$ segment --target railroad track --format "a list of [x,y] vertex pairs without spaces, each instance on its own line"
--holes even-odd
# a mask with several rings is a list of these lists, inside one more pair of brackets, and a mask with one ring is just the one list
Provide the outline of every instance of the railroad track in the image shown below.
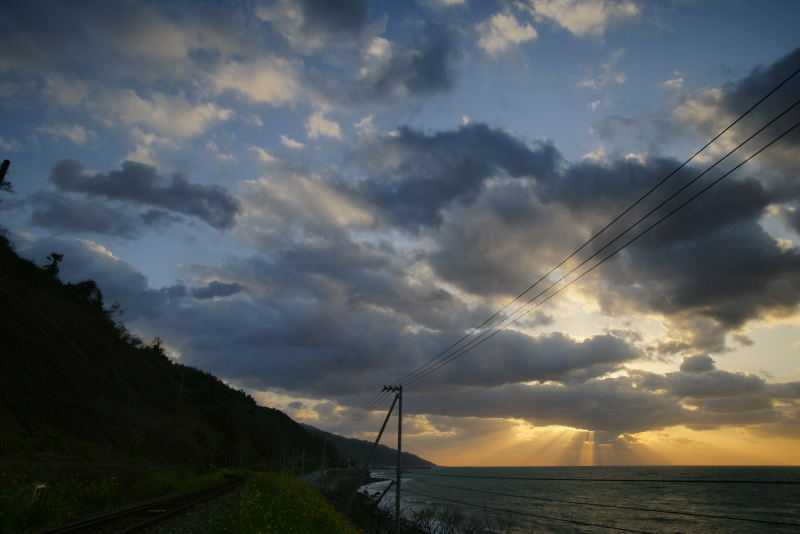
[[142,531],[168,518],[185,511],[201,503],[226,493],[239,486],[243,481],[241,477],[227,476],[225,481],[217,486],[173,495],[154,500],[128,508],[104,514],[97,515],[40,531],[38,534],[84,533],[89,534],[126,534]]

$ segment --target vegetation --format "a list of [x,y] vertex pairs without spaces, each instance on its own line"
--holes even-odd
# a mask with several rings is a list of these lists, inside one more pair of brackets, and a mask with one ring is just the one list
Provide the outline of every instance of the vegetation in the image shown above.
[[[358,467],[363,466],[373,446],[373,442],[340,436],[323,431],[309,425],[301,424],[301,426],[314,435],[322,435],[335,448],[340,459],[347,464],[351,463]],[[385,466],[395,466],[397,461],[396,450],[380,443],[375,449],[371,461],[370,467]],[[435,464],[408,452],[402,452],[401,465],[406,468],[424,468],[435,467]]]
[[207,487],[218,483],[225,474],[221,471],[197,475],[161,467],[148,473],[132,470],[127,466],[103,466],[106,474],[98,477],[94,469],[89,467],[71,466],[68,471],[57,472],[51,468],[49,475],[34,479],[29,471],[15,472],[13,465],[0,466],[0,533],[11,533],[69,521],[80,516],[138,501],[171,493]]
[[[281,451],[303,449],[306,469],[314,469],[322,459],[323,439],[310,435],[281,411],[258,406],[248,394],[232,388],[214,376],[169,358],[158,338],[147,344],[115,320],[119,315],[118,305],[106,309],[100,288],[91,280],[75,284],[62,284],[57,277],[59,263],[70,261],[57,252],[50,255],[44,268],[18,257],[0,234],[0,393],[0,461],[40,462],[45,461],[141,462],[219,466],[278,468]],[[337,459],[334,449],[328,445],[325,462],[332,466]]]
[[358,530],[344,520],[324,498],[321,493],[292,475],[271,473],[253,473],[247,481],[236,506],[213,522],[198,530],[198,534],[214,534],[225,532],[240,534],[263,534],[267,533],[298,534],[312,533],[317,534],[358,534]]

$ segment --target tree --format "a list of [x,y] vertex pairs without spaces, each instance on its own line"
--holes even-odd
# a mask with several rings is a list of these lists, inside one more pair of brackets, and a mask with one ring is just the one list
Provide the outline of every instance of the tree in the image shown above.
[[59,264],[63,259],[63,254],[53,252],[45,258],[51,261],[51,263],[44,266],[44,270],[50,274],[54,276],[58,275],[59,271]]
[[0,164],[0,191],[3,191],[13,193],[13,188],[11,183],[5,180],[6,174],[10,165],[10,160],[3,160],[2,164]]

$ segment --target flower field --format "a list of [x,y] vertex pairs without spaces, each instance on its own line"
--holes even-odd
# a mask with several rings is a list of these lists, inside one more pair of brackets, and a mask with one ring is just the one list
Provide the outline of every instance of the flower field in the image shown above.
[[270,533],[293,534],[357,534],[358,530],[344,520],[325,500],[317,490],[293,476],[270,473],[253,473],[247,482],[235,507],[224,516],[219,523],[213,526],[213,532],[227,532],[239,534],[265,534]]

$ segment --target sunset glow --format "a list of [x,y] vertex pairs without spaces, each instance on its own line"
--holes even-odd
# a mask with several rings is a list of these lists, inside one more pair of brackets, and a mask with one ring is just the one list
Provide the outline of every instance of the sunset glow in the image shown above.
[[[403,384],[404,449],[446,466],[733,465],[800,465],[800,125],[800,106],[791,107],[800,92],[799,2],[593,0],[451,1],[130,1],[33,2],[3,1],[0,16],[8,23],[0,42],[0,159],[10,159],[9,189],[0,191],[0,224],[20,255],[42,266],[53,251],[64,256],[58,275],[64,282],[95,280],[107,307],[118,302],[125,327],[147,342],[158,336],[173,359],[213,374],[300,422],[351,437],[374,440],[392,399],[382,386]],[[396,429],[390,424],[382,442],[396,444]],[[731,130],[680,165],[731,124]]]

